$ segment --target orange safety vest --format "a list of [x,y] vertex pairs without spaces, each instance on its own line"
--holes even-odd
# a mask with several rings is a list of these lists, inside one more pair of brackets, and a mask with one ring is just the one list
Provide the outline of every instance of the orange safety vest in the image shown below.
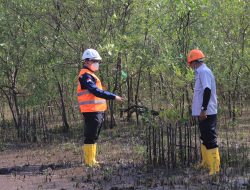
[[[97,97],[86,89],[81,89],[81,86],[79,80],[78,82],[77,92],[79,107],[81,112],[96,112],[105,111],[107,108],[106,100],[102,98]],[[87,73],[94,77],[96,80],[96,84],[97,88],[102,89],[102,85],[100,80],[94,73],[87,69],[81,69],[80,74],[79,72],[79,77],[83,75],[85,73]]]

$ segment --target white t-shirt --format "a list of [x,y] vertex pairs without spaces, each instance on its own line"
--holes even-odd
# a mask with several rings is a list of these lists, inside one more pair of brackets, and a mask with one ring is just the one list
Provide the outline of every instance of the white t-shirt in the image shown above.
[[194,116],[198,116],[200,115],[203,99],[204,88],[209,88],[211,91],[211,95],[207,108],[207,115],[210,115],[217,114],[217,102],[216,87],[215,78],[211,70],[203,63],[195,71],[195,83],[193,100],[192,105],[192,115]]

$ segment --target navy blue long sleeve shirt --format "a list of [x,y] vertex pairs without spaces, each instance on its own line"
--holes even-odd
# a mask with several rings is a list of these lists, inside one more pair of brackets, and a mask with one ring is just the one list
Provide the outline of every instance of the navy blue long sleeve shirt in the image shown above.
[[86,89],[96,96],[100,98],[105,98],[103,99],[111,100],[115,99],[116,95],[110,92],[102,90],[98,88],[97,89],[96,83],[96,79],[94,77],[87,73],[85,73],[79,77],[79,81],[81,86],[81,89]]

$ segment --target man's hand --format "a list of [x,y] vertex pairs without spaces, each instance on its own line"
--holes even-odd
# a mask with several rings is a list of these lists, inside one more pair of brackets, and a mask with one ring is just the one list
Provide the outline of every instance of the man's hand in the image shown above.
[[202,110],[199,116],[199,120],[202,121],[203,121],[207,118],[206,111]]
[[123,102],[125,99],[123,97],[117,96],[115,98],[116,101]]

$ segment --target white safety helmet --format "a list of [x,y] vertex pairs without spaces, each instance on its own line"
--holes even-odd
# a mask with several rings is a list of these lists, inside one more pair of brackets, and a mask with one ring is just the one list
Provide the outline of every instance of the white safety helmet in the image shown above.
[[95,49],[86,49],[83,54],[82,56],[82,60],[90,59],[91,60],[102,60],[102,59],[99,54]]

